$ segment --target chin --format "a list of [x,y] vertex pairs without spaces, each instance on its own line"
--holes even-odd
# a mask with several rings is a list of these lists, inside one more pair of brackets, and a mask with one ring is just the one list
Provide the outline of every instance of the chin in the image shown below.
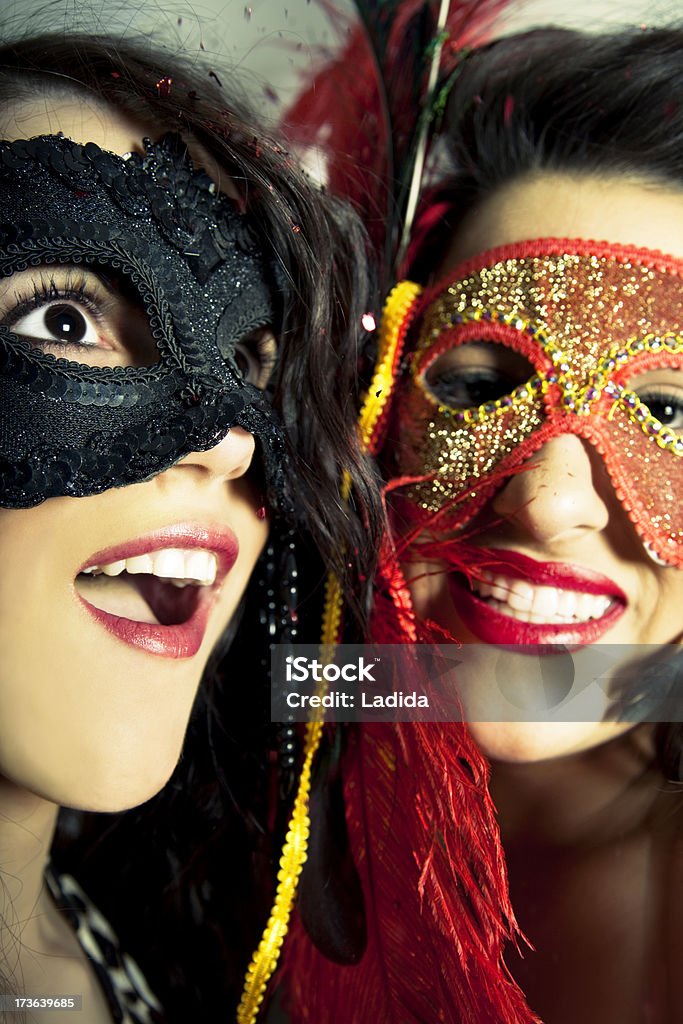
[[99,776],[95,773],[88,779],[78,780],[76,786],[67,782],[51,785],[48,792],[39,794],[62,806],[67,806],[78,810],[91,812],[114,813],[128,810],[144,803],[159,793],[167,783],[177,763],[177,756],[175,760],[150,766],[147,771],[132,775],[123,767],[119,774],[112,774],[113,766],[110,762]]
[[69,755],[52,750],[37,763],[31,756],[15,760],[8,771],[0,764],[0,773],[4,774],[23,790],[49,802],[77,810],[112,813],[130,809],[152,798],[166,785],[180,758],[185,728],[177,730],[174,736],[165,735],[162,742],[157,735],[153,738],[144,733],[126,737],[125,743],[116,743],[116,736],[101,737],[98,744],[81,745],[76,753],[74,747]]
[[145,785],[145,780],[136,779],[133,785],[126,784],[125,780],[117,785],[88,792],[82,790],[78,795],[79,799],[66,804],[60,800],[60,806],[69,806],[80,811],[113,814],[133,809],[145,803],[157,795],[164,787],[173,771],[170,771],[163,779],[152,781]]
[[602,723],[588,722],[536,722],[470,722],[469,727],[471,734],[482,751],[490,760],[514,764],[529,764],[572,755],[597,747],[622,734],[632,728],[631,724],[606,722]]
[[70,803],[82,810],[104,812],[116,812],[130,809],[149,800],[162,790],[175,770],[181,754],[183,734],[173,741],[166,737],[162,744],[158,741],[127,745],[122,758],[120,751],[104,751],[98,762],[94,762],[90,772],[84,773],[87,777],[79,781],[77,788],[78,804]]

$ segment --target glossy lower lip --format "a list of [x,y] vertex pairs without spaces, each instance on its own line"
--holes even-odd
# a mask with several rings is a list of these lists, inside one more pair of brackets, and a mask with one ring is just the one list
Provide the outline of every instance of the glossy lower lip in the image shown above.
[[217,554],[218,568],[216,580],[212,586],[199,588],[197,606],[191,618],[182,624],[164,625],[141,622],[114,615],[93,606],[76,591],[77,598],[90,615],[109,633],[130,646],[153,655],[175,659],[191,658],[198,653],[204,639],[210,614],[219,594],[220,587],[233,565],[239,553],[238,541],[233,532],[225,528],[214,529],[190,524],[177,524],[97,552],[83,563],[79,572],[88,567],[173,547],[187,549],[200,548]]
[[213,602],[201,601],[194,615],[179,626],[157,626],[153,623],[139,623],[131,618],[123,618],[95,607],[79,595],[79,600],[96,621],[109,633],[131,646],[150,654],[176,658],[193,657],[199,650],[206,634],[207,623]]
[[[211,594],[200,594],[200,600],[194,615],[185,623],[169,626],[141,622],[113,615],[95,607],[79,595],[79,599],[91,616],[102,625],[107,632],[131,646],[150,654],[175,659],[192,658],[199,650],[203,641],[210,612],[214,602]],[[208,589],[214,591],[214,587]]]
[[535,649],[529,653],[544,653],[537,648],[549,648],[546,653],[552,654],[552,644],[574,649],[595,643],[610,630],[624,613],[627,603],[626,595],[613,581],[590,570],[562,563],[540,562],[517,552],[499,549],[478,549],[474,560],[480,568],[527,581],[540,586],[549,586],[610,597],[613,603],[602,617],[584,622],[560,624],[527,623],[497,611],[488,603],[474,594],[460,575],[451,573],[448,578],[451,595],[458,615],[462,622],[480,641],[500,647],[527,645]]

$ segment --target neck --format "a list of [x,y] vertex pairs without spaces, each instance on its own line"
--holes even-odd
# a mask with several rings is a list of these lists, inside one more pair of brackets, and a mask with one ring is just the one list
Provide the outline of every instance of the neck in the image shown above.
[[662,777],[653,767],[652,730],[648,725],[630,730],[616,739],[582,752],[539,762],[521,764],[493,762],[491,790],[498,812],[504,844],[528,848],[541,845],[562,848],[608,841],[637,827],[646,819],[662,786]]
[[19,936],[22,944],[33,947],[40,933],[43,916],[51,906],[44,889],[44,872],[48,860],[58,812],[57,805],[18,787],[0,776],[0,940],[0,949],[17,949],[16,941]]

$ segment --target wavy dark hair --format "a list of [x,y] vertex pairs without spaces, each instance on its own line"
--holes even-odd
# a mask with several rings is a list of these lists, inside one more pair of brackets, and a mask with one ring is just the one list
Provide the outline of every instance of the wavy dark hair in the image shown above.
[[[452,88],[439,138],[445,177],[425,198],[421,215],[428,221],[428,211],[441,203],[446,212],[421,238],[412,258],[410,275],[426,282],[438,267],[459,224],[493,191],[514,180],[539,171],[566,172],[641,179],[676,187],[683,187],[683,28],[675,26],[595,35],[560,29],[540,29],[504,38],[464,58]],[[683,781],[683,724],[659,723],[655,734],[659,766],[669,780]]]
[[[284,147],[263,131],[247,106],[231,93],[230,74],[221,68],[220,82],[211,69],[157,54],[143,41],[136,44],[92,37],[46,35],[0,46],[0,102],[86,94],[139,120],[156,137],[167,131],[179,131],[190,145],[198,143],[221,172],[230,176],[289,283],[272,399],[284,422],[293,458],[298,503],[299,583],[303,596],[300,638],[317,640],[320,584],[327,569],[334,568],[344,584],[348,606],[362,622],[366,583],[371,577],[382,525],[381,503],[373,472],[360,451],[354,426],[358,400],[357,356],[363,340],[361,318],[369,300],[366,238],[358,219],[344,204],[312,187]],[[112,921],[125,947],[138,958],[172,1022],[227,1020],[239,993],[243,970],[268,913],[271,877],[272,794],[267,791],[273,757],[264,664],[269,638],[263,627],[263,575],[274,570],[262,565],[244,600],[241,623],[233,622],[210,666],[194,709],[181,762],[165,791],[138,810],[119,816],[96,816],[86,822],[72,811],[63,816],[54,856],[59,864],[75,873]],[[339,484],[345,470],[353,479],[354,508],[348,509],[339,499]]]

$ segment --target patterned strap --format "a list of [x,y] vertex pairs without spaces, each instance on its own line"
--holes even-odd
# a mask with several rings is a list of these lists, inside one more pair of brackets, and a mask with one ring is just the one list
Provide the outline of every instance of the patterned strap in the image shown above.
[[94,969],[98,981],[108,1002],[115,1024],[154,1024],[162,1020],[161,1007],[149,988],[139,967],[131,957],[121,951],[118,940],[109,923],[88,898],[73,877],[67,874],[58,874],[53,866],[46,871],[46,882],[56,905],[70,923],[83,950]]

